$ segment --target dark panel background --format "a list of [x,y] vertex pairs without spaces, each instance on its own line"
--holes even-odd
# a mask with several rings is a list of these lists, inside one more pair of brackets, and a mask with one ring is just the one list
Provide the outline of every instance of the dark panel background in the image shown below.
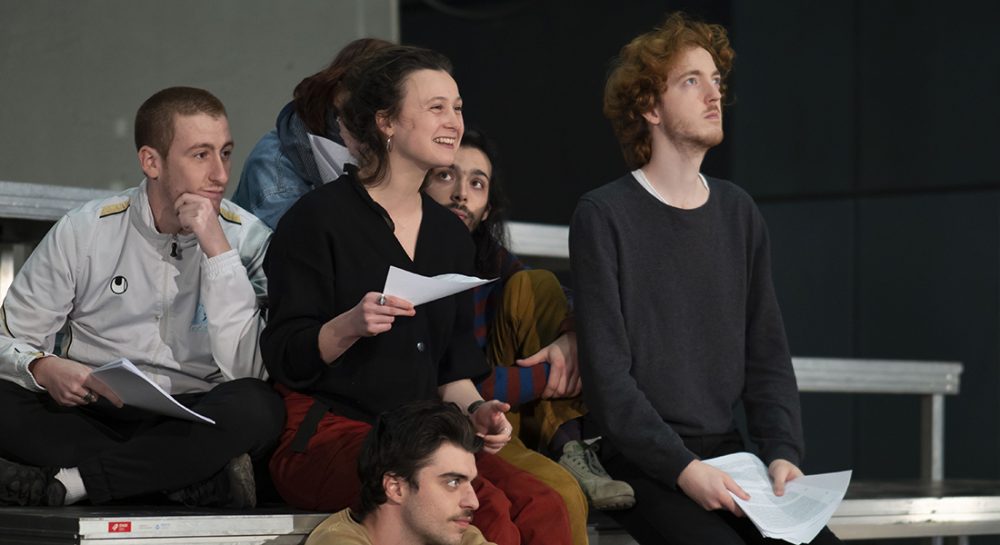
[[858,120],[859,186],[868,189],[888,188],[899,189],[996,185],[997,177],[994,159],[997,139],[993,134],[1000,121],[997,99],[1000,94],[1000,56],[996,38],[996,26],[1000,18],[1000,8],[994,3],[965,0],[944,3],[923,0],[910,2],[858,2],[858,18],[855,29],[861,54],[858,61],[859,86]]
[[733,74],[735,126],[728,139],[733,149],[734,179],[761,202],[765,197],[810,194],[844,194],[854,187],[856,143],[854,139],[856,131],[856,38],[852,30],[856,13],[852,2],[787,2],[778,7],[769,3],[733,2],[734,22],[730,29],[737,56]]
[[[619,176],[626,167],[600,107],[603,84],[612,58],[630,38],[656,25],[666,11],[681,9],[729,27],[737,55],[726,118],[726,141],[706,157],[705,173],[732,179],[752,193],[768,221],[773,245],[774,277],[794,355],[957,360],[965,364],[961,394],[946,400],[946,476],[1000,479],[1000,179],[996,167],[1000,113],[1000,46],[995,38],[1000,6],[986,2],[876,1],[814,2],[574,2],[570,0],[430,2],[402,1],[402,41],[435,48],[451,56],[466,105],[467,123],[483,128],[499,142],[515,220],[567,224],[579,195]],[[858,478],[914,477],[919,473],[919,403],[910,397],[804,394],[803,405],[808,449],[805,470],[814,472],[853,468]],[[998,538],[975,538],[977,544],[1000,543]]]
[[[582,2],[574,0],[456,1],[446,2],[402,1],[401,34],[403,43],[429,47],[445,53],[453,61],[455,77],[465,102],[464,113],[467,126],[478,127],[498,141],[514,216],[517,220],[567,225],[580,194],[620,176],[626,166],[612,131],[601,112],[603,85],[612,60],[626,42],[663,18],[666,7],[682,4],[657,1],[611,2],[606,0]],[[730,11],[727,2],[686,2],[683,8],[708,20],[729,24]],[[706,161],[705,173],[730,178],[729,143],[725,141]]]

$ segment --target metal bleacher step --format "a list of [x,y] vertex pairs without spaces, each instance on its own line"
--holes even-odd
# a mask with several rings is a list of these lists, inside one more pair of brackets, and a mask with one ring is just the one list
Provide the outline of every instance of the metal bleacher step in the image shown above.
[[[120,545],[125,544],[150,545],[210,544],[217,545],[298,545],[304,543],[310,532],[326,518],[329,514],[294,510],[287,507],[268,507],[240,511],[220,509],[193,509],[157,506],[141,507],[108,507],[73,506],[60,508],[34,507],[0,507],[0,545],[29,544],[64,545]],[[593,510],[588,526],[591,545],[635,545],[635,541],[608,516]]]
[[591,508],[589,512],[588,521],[588,536],[590,545],[637,545],[634,539],[610,516],[607,513]]
[[73,506],[60,508],[28,507],[0,507],[0,545],[31,544],[64,545],[132,544],[195,545],[207,544],[220,545],[295,545],[303,543],[312,529],[325,519],[329,514],[293,510],[287,507],[261,508],[243,511],[218,509],[193,509],[166,507],[102,507]]

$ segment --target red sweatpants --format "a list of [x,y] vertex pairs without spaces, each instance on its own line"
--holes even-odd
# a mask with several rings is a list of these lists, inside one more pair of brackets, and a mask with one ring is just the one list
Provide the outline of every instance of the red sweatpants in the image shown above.
[[[294,452],[291,447],[295,435],[313,402],[311,397],[279,387],[284,396],[287,414],[287,421],[278,447],[270,461],[271,476],[281,496],[292,506],[303,509],[334,512],[345,508],[358,506],[360,485],[357,473],[357,460],[365,437],[371,425],[328,412],[324,415],[304,452]],[[556,492],[524,471],[518,469],[495,455],[481,453],[476,456],[479,476],[472,482],[480,503],[474,522],[488,540],[500,545],[537,544],[571,544],[568,514],[562,499]]]

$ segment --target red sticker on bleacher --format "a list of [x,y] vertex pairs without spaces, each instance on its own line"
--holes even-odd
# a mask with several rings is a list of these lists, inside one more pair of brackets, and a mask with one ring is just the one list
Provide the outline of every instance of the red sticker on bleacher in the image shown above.
[[118,533],[131,532],[131,521],[114,521],[108,523],[108,533]]

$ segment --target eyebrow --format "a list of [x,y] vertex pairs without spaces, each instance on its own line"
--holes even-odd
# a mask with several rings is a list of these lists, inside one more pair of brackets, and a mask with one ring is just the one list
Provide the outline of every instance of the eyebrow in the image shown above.
[[[193,151],[199,149],[215,149],[215,146],[210,143],[204,142],[195,144],[187,148],[186,152]],[[230,140],[225,143],[220,149],[224,149],[227,147],[234,147],[234,141]]]
[[457,164],[453,164],[447,167],[443,167],[457,172],[468,173],[472,175],[479,175],[486,178],[488,182],[491,180],[491,176],[482,170],[477,168],[473,168],[472,170],[468,171],[459,167]]
[[[451,100],[447,97],[443,96],[436,96],[428,98],[425,102],[425,103],[429,103],[438,100],[446,100],[444,101]],[[461,96],[459,95],[453,100],[457,101],[461,101],[463,100]]]
[[461,473],[453,472],[446,472],[439,475],[439,478],[444,478],[442,479],[448,480],[457,479],[467,481],[471,480],[469,476]]
[[[702,75],[703,73],[700,69],[692,69],[687,71],[686,71],[679,75],[674,79],[682,79],[688,76],[695,75]],[[717,76],[721,74],[720,70],[716,70],[711,73],[712,76]]]

